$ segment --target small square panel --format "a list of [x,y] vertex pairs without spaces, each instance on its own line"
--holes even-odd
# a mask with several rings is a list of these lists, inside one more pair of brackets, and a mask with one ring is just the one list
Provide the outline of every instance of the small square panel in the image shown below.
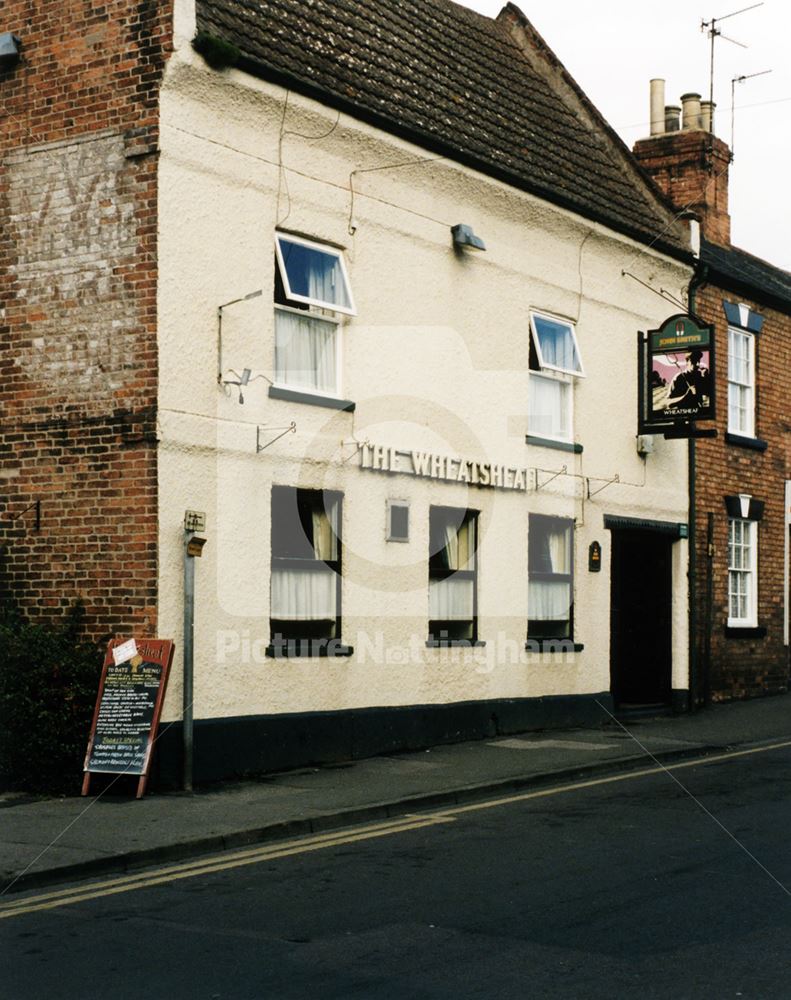
[[407,501],[403,501],[389,500],[387,504],[387,541],[407,542],[409,539],[409,505]]

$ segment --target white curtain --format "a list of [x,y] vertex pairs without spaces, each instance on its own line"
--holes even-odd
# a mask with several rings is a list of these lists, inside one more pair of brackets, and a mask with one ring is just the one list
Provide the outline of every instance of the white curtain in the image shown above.
[[453,570],[464,570],[473,568],[473,559],[475,551],[475,520],[471,518],[460,525],[453,523],[445,524],[443,528],[444,543],[443,548],[444,555],[443,562],[446,568]]
[[568,433],[566,395],[568,384],[557,379],[531,373],[529,388],[529,429],[531,434],[537,435],[564,436]]
[[336,618],[336,574],[332,569],[310,570],[273,568],[271,582],[271,618],[285,620],[327,620]]
[[551,572],[556,573],[569,574],[571,570],[571,532],[569,528],[564,528],[551,529],[547,531],[547,541],[551,566]]
[[568,325],[535,316],[534,320],[538,334],[543,363],[574,372],[580,368],[576,355],[574,339],[571,329]]
[[443,562],[448,569],[458,570],[459,566],[459,547],[458,532],[455,525],[449,524],[444,525],[444,551]]
[[319,318],[310,314],[275,309],[275,380],[284,385],[316,390],[327,393],[338,392],[336,372],[336,346],[337,324]]
[[309,266],[308,277],[309,297],[328,304],[336,304],[345,305],[342,284],[337,273],[339,266],[337,259],[329,255],[316,252],[309,254]]
[[314,552],[316,559],[332,561],[338,559],[338,504],[337,501],[328,504],[326,511],[323,507],[312,510],[313,543]]
[[528,618],[538,621],[544,620],[559,621],[567,620],[570,616],[571,598],[571,585],[567,582],[543,581],[530,581],[528,588]]
[[[528,617],[533,620],[569,620],[572,594],[570,581],[539,581],[531,580],[528,586]],[[549,562],[548,572],[559,574],[571,574],[571,558],[572,532],[570,528],[558,526],[557,528],[547,528],[545,537]]]
[[429,618],[433,620],[468,620],[473,618],[473,580],[451,576],[442,580],[430,580],[429,589]]

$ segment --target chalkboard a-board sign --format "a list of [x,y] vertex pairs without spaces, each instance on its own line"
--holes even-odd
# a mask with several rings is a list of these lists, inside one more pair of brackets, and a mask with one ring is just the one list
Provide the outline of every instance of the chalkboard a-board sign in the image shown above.
[[136,798],[141,798],[146,788],[152,752],[175,646],[171,640],[138,640],[114,640],[108,645],[101,678],[84,765],[83,795],[88,794],[91,773],[129,774],[139,776]]

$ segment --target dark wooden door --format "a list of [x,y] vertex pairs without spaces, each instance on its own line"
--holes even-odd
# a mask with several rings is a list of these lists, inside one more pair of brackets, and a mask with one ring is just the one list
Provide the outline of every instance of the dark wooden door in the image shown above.
[[671,695],[672,647],[672,539],[667,535],[651,531],[613,530],[611,587],[611,681],[613,698],[617,706],[627,708],[670,704]]

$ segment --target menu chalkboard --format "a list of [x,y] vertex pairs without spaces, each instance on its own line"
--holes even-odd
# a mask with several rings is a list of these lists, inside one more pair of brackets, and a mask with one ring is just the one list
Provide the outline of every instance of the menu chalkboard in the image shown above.
[[108,646],[97,699],[84,767],[83,795],[88,793],[91,773],[113,773],[139,776],[137,798],[141,797],[145,790],[152,751],[173,654],[173,643],[169,640],[114,640]]

